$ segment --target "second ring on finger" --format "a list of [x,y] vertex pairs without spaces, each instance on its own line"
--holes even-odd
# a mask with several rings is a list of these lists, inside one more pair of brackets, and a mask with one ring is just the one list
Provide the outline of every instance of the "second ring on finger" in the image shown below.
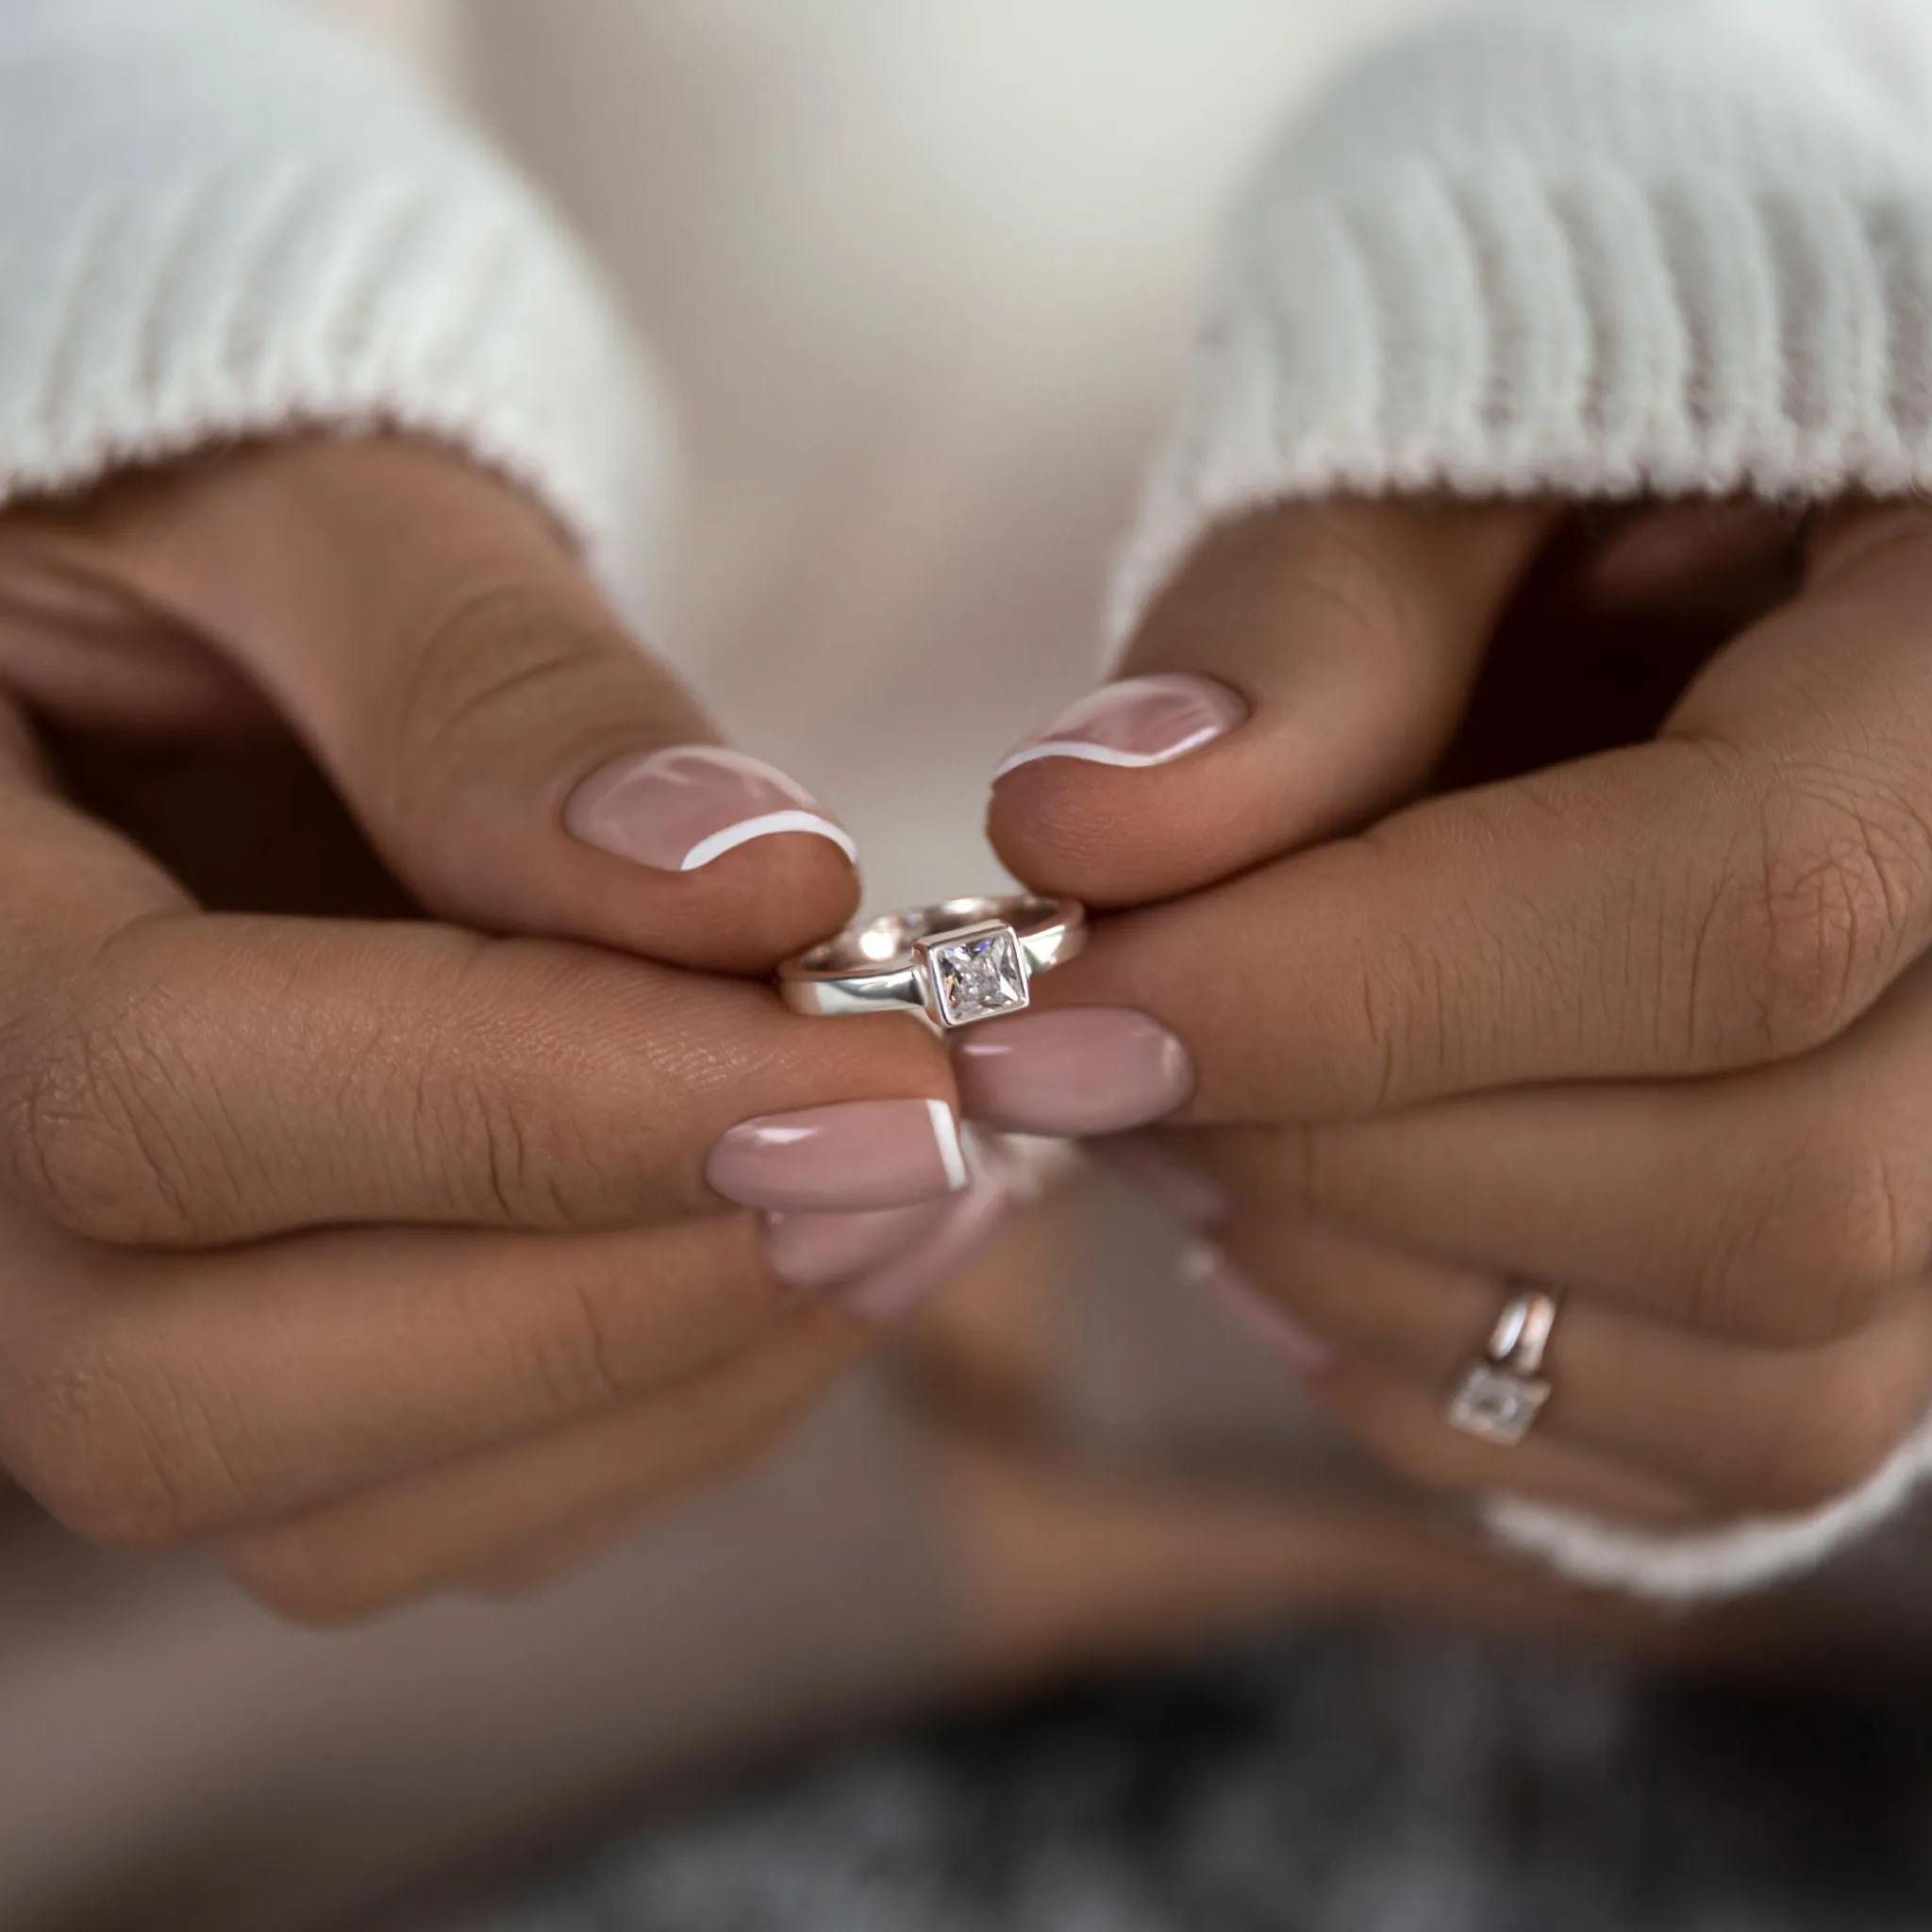
[[[1538,1403],[1533,1430],[1682,1485],[1722,1509],[1777,1513],[1811,1508],[1854,1490],[1890,1457],[1932,1402],[1932,1283],[1902,1286],[1864,1331],[1821,1348],[1779,1350],[1723,1342],[1589,1296],[1565,1296],[1528,1379],[1544,1384],[1548,1399]],[[1499,1319],[1525,1292],[1523,1281],[1415,1256],[1334,1225],[1298,1218],[1241,1218],[1217,1232],[1225,1263],[1264,1305],[1279,1310],[1334,1352],[1337,1377],[1354,1361],[1441,1391],[1445,1426],[1477,1363],[1508,1370],[1494,1348]]]

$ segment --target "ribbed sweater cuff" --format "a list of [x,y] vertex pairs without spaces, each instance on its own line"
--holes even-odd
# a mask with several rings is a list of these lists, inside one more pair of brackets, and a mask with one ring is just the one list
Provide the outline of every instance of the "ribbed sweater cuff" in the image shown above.
[[647,542],[666,466],[665,417],[600,286],[552,217],[478,146],[411,94],[372,56],[267,0],[176,0],[164,9],[127,0],[15,0],[0,58],[0,236],[8,294],[0,318],[0,498],[83,488],[117,465],[155,462],[215,443],[314,426],[347,431],[388,425],[442,439],[520,480],[577,537],[615,593],[635,608],[651,570]]
[[1932,63],[1932,17],[1894,60],[1845,10],[1797,0],[1528,0],[1407,43],[1347,78],[1274,155],[1239,214],[1187,395],[1155,469],[1115,585],[1120,636],[1207,526],[1267,502],[1343,491],[1616,497],[1740,492],[1815,500],[1856,487],[1890,493],[1932,481],[1932,165],[1923,71]]

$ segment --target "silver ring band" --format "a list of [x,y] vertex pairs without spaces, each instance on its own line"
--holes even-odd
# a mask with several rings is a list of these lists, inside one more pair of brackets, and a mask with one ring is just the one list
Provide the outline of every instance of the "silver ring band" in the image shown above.
[[1526,1437],[1552,1393],[1552,1384],[1541,1374],[1560,1304],[1555,1295],[1535,1283],[1524,1283],[1500,1313],[1483,1356],[1470,1365],[1450,1402],[1446,1417],[1452,1428],[1503,1446],[1515,1446]]
[[778,967],[777,984],[786,1005],[802,1013],[835,1016],[891,1010],[917,1010],[944,1031],[1024,1009],[1029,1003],[1031,978],[1077,955],[1087,937],[1085,909],[1074,900],[1020,894],[956,899],[891,912],[854,925],[786,960]]

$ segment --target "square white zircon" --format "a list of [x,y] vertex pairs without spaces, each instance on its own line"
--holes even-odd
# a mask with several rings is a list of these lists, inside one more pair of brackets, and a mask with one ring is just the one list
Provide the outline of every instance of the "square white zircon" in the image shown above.
[[941,1020],[950,1027],[1022,1009],[1028,1004],[1027,979],[1016,934],[1011,927],[1002,925],[961,934],[956,938],[935,940],[926,951]]
[[1452,1404],[1449,1420],[1458,1429],[1507,1447],[1523,1441],[1551,1392],[1545,1381],[1519,1376],[1498,1366],[1479,1362],[1470,1368]]

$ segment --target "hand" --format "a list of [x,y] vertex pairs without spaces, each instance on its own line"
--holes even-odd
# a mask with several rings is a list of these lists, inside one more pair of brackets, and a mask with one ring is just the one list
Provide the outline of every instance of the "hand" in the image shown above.
[[857,885],[835,828],[789,779],[710,746],[715,734],[685,691],[617,626],[563,543],[513,491],[436,450],[381,441],[265,447],[0,519],[0,1466],[80,1534],[118,1546],[208,1541],[260,1597],[300,1618],[340,1619],[616,1525],[751,1454],[851,1361],[880,1320],[988,1231],[1006,1198],[996,1176],[966,1192],[946,1062],[918,1026],[890,1020],[828,1026],[787,1014],[765,987],[690,969],[756,970],[848,915]]
[[[1216,1281],[1257,1298],[1325,1404],[1393,1465],[1432,1487],[1506,1491],[1653,1524],[1801,1510],[1842,1495],[1885,1462],[1932,1401],[1932,974],[1920,962],[1932,934],[1932,518],[1918,507],[1847,507],[1801,533],[1780,517],[1725,508],[1566,524],[1544,508],[1339,505],[1272,511],[1208,542],[1150,614],[1124,668],[1161,680],[1096,693],[1011,762],[994,789],[991,828],[1005,858],[1029,883],[1137,909],[1103,923],[1086,958],[1039,983],[1037,1011],[966,1035],[958,1073],[969,1113],[1034,1131],[1112,1133],[1158,1117],[1198,1215],[1221,1217]],[[1547,1369],[1556,1392],[1527,1442],[1504,1450],[1450,1431],[1443,1407],[1463,1364],[1479,1352],[1516,1275],[1566,1291]],[[1404,804],[1435,773],[1438,795]]]

